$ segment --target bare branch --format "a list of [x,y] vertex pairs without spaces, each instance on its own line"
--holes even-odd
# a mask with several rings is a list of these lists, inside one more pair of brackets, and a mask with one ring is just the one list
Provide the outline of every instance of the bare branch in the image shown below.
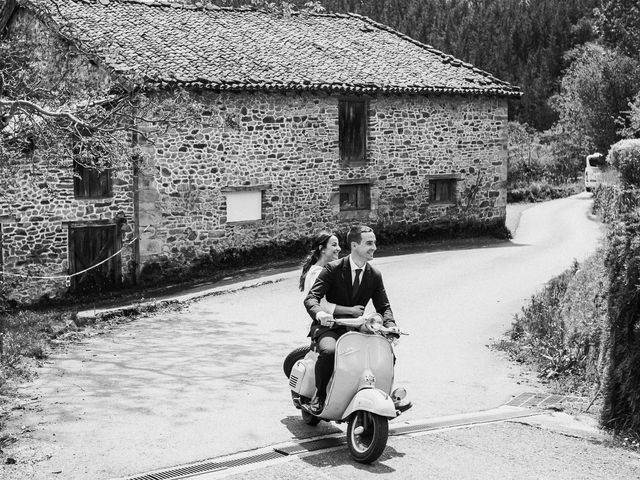
[[48,110],[30,101],[24,100],[6,100],[0,99],[0,108],[9,109],[9,112],[15,112],[16,109],[20,109],[26,113],[35,113],[45,117],[58,118],[64,118],[75,124],[91,130],[96,128],[92,125],[87,123],[78,118],[70,112]]

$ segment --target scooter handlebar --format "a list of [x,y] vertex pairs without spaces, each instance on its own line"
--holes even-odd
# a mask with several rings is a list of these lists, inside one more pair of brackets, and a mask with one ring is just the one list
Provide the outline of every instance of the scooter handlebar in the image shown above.
[[397,327],[387,327],[381,326],[378,331],[384,334],[390,334],[405,335],[409,335],[407,332],[403,331]]
[[395,326],[391,327],[385,327],[383,323],[383,319],[381,315],[375,312],[364,316],[353,318],[341,318],[333,320],[336,324],[354,328],[358,328],[362,331],[368,333],[373,333],[385,335],[409,335]]

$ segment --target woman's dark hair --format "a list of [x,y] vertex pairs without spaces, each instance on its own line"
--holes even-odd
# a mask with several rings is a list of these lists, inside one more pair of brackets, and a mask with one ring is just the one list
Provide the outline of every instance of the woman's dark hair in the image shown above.
[[299,287],[300,291],[304,291],[304,285],[306,276],[311,266],[315,264],[319,260],[322,250],[326,247],[329,240],[334,234],[327,231],[322,231],[314,236],[311,249],[303,264],[302,270],[299,282]]

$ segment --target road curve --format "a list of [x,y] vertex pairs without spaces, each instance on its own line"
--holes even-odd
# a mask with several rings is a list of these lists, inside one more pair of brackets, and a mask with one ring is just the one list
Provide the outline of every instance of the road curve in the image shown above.
[[[315,429],[303,425],[289,401],[286,380],[281,370],[282,359],[290,349],[304,343],[308,321],[296,289],[298,272],[292,272],[281,282],[199,300],[183,312],[162,313],[139,319],[104,335],[98,335],[53,356],[35,381],[22,389],[24,396],[36,399],[13,417],[9,429],[30,431],[12,451],[19,464],[1,468],[15,479],[30,478],[100,479],[123,476],[330,431],[335,427],[324,424]],[[459,249],[376,258],[375,264],[383,273],[395,314],[402,327],[410,332],[398,349],[397,383],[406,385],[416,405],[404,418],[413,419],[495,408],[525,390],[541,388],[535,383],[524,384],[520,369],[486,346],[505,331],[525,301],[549,279],[596,249],[602,229],[590,214],[591,198],[585,194],[533,206],[523,212],[513,241]]]

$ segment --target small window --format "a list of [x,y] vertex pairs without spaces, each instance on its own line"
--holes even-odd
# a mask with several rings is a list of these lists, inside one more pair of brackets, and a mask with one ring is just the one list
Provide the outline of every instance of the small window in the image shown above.
[[262,190],[252,190],[248,191],[238,191],[226,192],[227,222],[235,222],[256,221],[262,219]]
[[430,203],[454,203],[455,197],[455,191],[456,179],[433,179],[429,181],[430,193]]
[[103,198],[112,196],[111,169],[100,169],[96,167],[82,163],[75,158],[73,163],[74,175],[74,194],[76,198]]
[[367,115],[367,105],[365,100],[339,100],[339,133],[340,155],[341,161],[346,163],[363,162],[366,160]]
[[371,205],[370,190],[370,184],[355,184],[353,185],[342,185],[339,187],[340,199],[340,211],[361,210],[369,210]]

